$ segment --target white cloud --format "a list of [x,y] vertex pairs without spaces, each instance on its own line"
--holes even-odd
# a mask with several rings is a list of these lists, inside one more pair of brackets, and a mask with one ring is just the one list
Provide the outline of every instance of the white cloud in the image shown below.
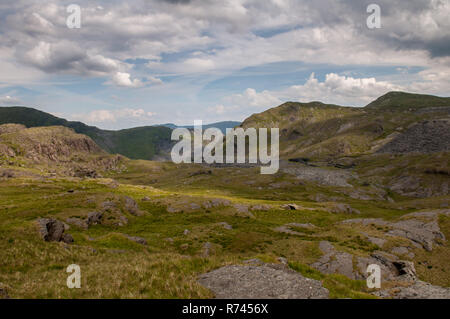
[[131,75],[128,73],[118,72],[112,76],[112,83],[118,86],[124,87],[135,88],[141,87],[144,85],[141,80],[137,79],[135,79],[131,80]]
[[244,106],[257,107],[261,108],[268,107],[273,107],[273,106],[281,103],[281,100],[268,91],[263,91],[259,93],[252,88],[248,88],[241,94],[236,94],[226,99],[230,103],[235,105]]
[[[225,98],[226,104],[231,106],[236,105],[243,108],[255,108],[259,110],[264,110],[278,105],[286,101],[298,101],[305,102],[316,101],[355,106],[363,106],[374,99],[390,91],[403,89],[403,88],[385,81],[378,81],[374,78],[356,78],[330,73],[325,76],[325,80],[321,83],[313,73],[304,84],[291,86],[285,89],[277,91],[266,91],[258,92],[251,88],[246,89],[242,94],[236,94]],[[222,109],[227,109],[227,106],[222,106]]]
[[146,111],[142,109],[122,108],[124,109],[110,110],[103,109],[99,110],[94,110],[90,112],[86,113],[78,114],[72,114],[69,119],[82,121],[86,123],[93,124],[116,123],[116,122],[125,120],[130,121],[147,121],[151,119],[156,113]]
[[341,104],[351,104],[361,106],[382,95],[390,91],[403,89],[403,88],[385,81],[378,81],[374,78],[355,78],[348,76],[341,76],[334,73],[330,73],[325,76],[325,80],[321,82],[316,78],[313,72],[305,84],[292,86],[285,90],[277,93],[284,99],[301,100],[303,101],[318,100],[325,102]]
[[7,95],[5,96],[0,96],[0,105],[8,106],[17,105],[21,105],[22,103],[20,99]]

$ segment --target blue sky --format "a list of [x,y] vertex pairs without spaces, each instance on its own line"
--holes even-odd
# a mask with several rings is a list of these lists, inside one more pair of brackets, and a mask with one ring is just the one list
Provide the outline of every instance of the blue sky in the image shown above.
[[[379,1],[381,29],[367,28],[367,6],[374,1],[251,0],[129,1],[53,1],[19,0],[0,5],[0,105],[26,105],[72,120],[79,120],[102,128],[115,129],[169,122],[190,125],[196,119],[211,122],[226,120],[242,120],[254,113],[263,111],[287,101],[320,101],[352,106],[363,106],[388,91],[398,90],[450,96],[450,2],[442,0]],[[66,24],[68,4],[77,3],[81,10],[81,29],[69,29]]]

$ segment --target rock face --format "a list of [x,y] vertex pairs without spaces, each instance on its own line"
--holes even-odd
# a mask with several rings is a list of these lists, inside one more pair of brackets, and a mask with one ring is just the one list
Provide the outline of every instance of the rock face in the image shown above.
[[64,223],[55,219],[43,218],[36,220],[39,227],[39,231],[42,239],[48,242],[53,241],[57,242],[62,241],[67,243],[71,243],[74,241],[71,235],[67,234],[64,234],[65,228]]
[[103,215],[102,213],[98,212],[90,212],[87,217],[87,221],[86,222],[88,226],[101,224],[102,219]]
[[283,172],[296,176],[299,180],[313,182],[326,186],[345,187],[353,187],[348,181],[350,179],[356,177],[355,173],[342,170],[334,170],[308,166],[302,165],[291,165],[282,169]]
[[340,214],[340,213],[349,214],[359,214],[361,213],[357,210],[352,208],[350,205],[342,203],[335,203],[327,210],[331,213]]
[[446,151],[450,151],[450,120],[446,119],[424,121],[411,127],[387,144],[377,151],[380,153],[410,153],[412,152],[427,153]]
[[85,230],[88,229],[88,224],[84,220],[77,218],[68,218],[65,220],[68,224],[76,226]]
[[384,298],[403,299],[450,299],[450,289],[432,285],[428,283],[419,280],[408,286],[401,286],[388,290],[382,290],[374,294]]
[[344,221],[343,223],[360,223],[364,225],[368,225],[372,224],[376,225],[385,226],[391,228],[387,233],[388,236],[395,236],[405,238],[410,240],[412,245],[422,248],[428,251],[433,250],[433,244],[441,242],[446,240],[445,236],[440,230],[437,218],[439,214],[443,214],[450,215],[450,210],[439,210],[437,211],[413,213],[404,215],[400,221],[393,223],[388,222],[381,219],[352,219]]
[[125,209],[131,214],[137,216],[142,216],[143,214],[142,210],[141,212],[136,202],[131,198],[127,196],[125,196]]
[[199,283],[209,289],[214,293],[216,298],[223,299],[327,299],[330,292],[322,286],[321,282],[307,278],[296,272],[288,269],[281,265],[275,265],[265,264],[260,266],[235,265],[223,267],[200,276]]
[[360,280],[367,278],[367,267],[373,263],[381,267],[382,280],[394,280],[405,282],[411,282],[416,280],[416,273],[413,262],[407,261],[399,260],[397,256],[380,251],[373,252],[369,257],[358,257],[346,252],[337,251],[332,244],[326,241],[322,241],[319,245],[320,250],[323,252],[323,256],[316,262],[310,266],[325,274],[341,274],[351,279]]
[[314,268],[325,274],[332,274],[337,273],[342,274],[346,276],[351,279],[356,279],[356,275],[353,271],[353,257],[350,253],[336,251],[333,245],[326,241],[322,241],[319,245],[319,249],[323,252],[323,256],[316,262],[311,265]]
[[128,239],[142,245],[147,245],[147,243],[146,239],[142,238],[143,237],[133,236],[125,235]]

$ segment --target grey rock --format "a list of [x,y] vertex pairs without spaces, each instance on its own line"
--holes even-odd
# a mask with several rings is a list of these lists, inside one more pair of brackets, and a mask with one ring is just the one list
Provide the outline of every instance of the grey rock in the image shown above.
[[112,210],[117,209],[117,204],[115,202],[111,201],[106,201],[102,203],[101,206],[103,210]]
[[200,205],[195,203],[192,203],[189,205],[190,209],[194,210],[198,210],[202,207]]
[[403,247],[402,246],[398,247],[393,247],[391,251],[393,254],[400,255],[406,255],[410,253],[409,249],[407,247]]
[[444,234],[440,230],[438,222],[438,216],[441,214],[450,215],[450,210],[436,210],[438,211],[424,212],[418,212],[404,215],[400,221],[393,223],[388,222],[381,219],[353,219],[341,222],[344,224],[359,223],[363,225],[370,225],[385,226],[391,229],[385,233],[390,236],[394,236],[409,239],[414,246],[420,248],[430,251],[433,249],[433,244],[446,241]]
[[215,198],[207,201],[202,204],[203,208],[207,209],[214,208],[222,206],[227,206],[231,205],[231,202],[228,200],[219,198]]
[[223,227],[223,228],[228,230],[232,230],[233,228],[232,226],[225,222],[221,222],[217,224]]
[[422,281],[418,280],[409,286],[400,286],[393,289],[388,290],[384,290],[374,293],[376,295],[384,298],[403,299],[450,299],[450,289],[432,285]]
[[314,167],[303,165],[291,164],[286,167],[281,169],[284,172],[296,176],[299,180],[306,181],[314,182],[318,184],[326,186],[347,187],[352,187],[352,185],[347,181],[358,176],[354,172],[350,172],[345,170],[337,170]]
[[223,299],[323,299],[328,298],[329,292],[322,286],[321,282],[307,278],[296,272],[288,269],[284,266],[278,265],[270,265],[266,264],[261,266],[233,265],[220,268],[208,273],[204,274],[199,277],[199,283],[209,289],[214,293],[216,298]]
[[133,236],[125,235],[128,239],[134,242],[138,243],[142,245],[147,245],[147,243],[146,239],[142,238],[143,237]]
[[74,242],[74,240],[72,236],[73,235],[67,234],[62,234],[61,239],[61,241],[67,244],[70,244]]
[[64,232],[64,225],[62,222],[55,219],[43,218],[37,220],[38,225],[40,234],[43,240],[48,241],[60,241]]
[[88,229],[88,225],[84,220],[77,218],[67,218],[66,221],[68,224],[76,226],[85,230]]
[[185,229],[183,233],[185,235],[187,235],[191,232],[187,229]]
[[253,211],[268,211],[273,208],[272,207],[271,205],[264,204],[260,204],[262,205],[255,205],[251,206],[250,210],[251,209]]
[[243,263],[250,265],[262,265],[265,263],[263,262],[258,258],[252,258],[254,259],[245,260]]
[[210,242],[206,242],[206,244],[205,242],[202,248],[202,256],[205,257],[209,257],[211,253],[212,247],[213,247],[211,243]]
[[99,212],[90,212],[88,214],[86,222],[88,226],[101,224],[103,215],[103,213]]
[[125,209],[131,214],[135,216],[142,216],[143,214],[143,213],[139,208],[136,202],[131,198],[127,196],[124,197],[125,203]]
[[350,253],[336,251],[333,245],[327,241],[323,241],[319,243],[319,247],[323,254],[323,256],[316,262],[310,266],[314,268],[325,274],[333,274],[338,273],[346,276],[351,279],[356,279],[356,275],[353,271],[353,257]]
[[342,213],[347,214],[359,214],[361,213],[357,210],[352,208],[350,205],[342,203],[335,203],[327,210],[331,213],[335,213],[338,214]]
[[389,235],[407,238],[416,243],[422,246],[425,250],[430,251],[433,249],[433,243],[437,240],[445,240],[445,236],[443,234],[440,230],[437,220],[435,220],[428,222],[424,222],[420,220],[413,219],[410,219],[402,221],[389,225],[394,229],[388,232]]
[[283,209],[290,210],[301,210],[302,208],[302,207],[296,204],[283,204],[285,205],[281,205],[282,210]]

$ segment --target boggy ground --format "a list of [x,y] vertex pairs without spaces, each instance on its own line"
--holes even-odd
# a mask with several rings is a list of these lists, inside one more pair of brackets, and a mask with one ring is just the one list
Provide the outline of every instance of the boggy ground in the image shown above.
[[[317,281],[328,290],[329,298],[375,298],[374,291],[367,288],[363,269],[357,263],[383,255],[392,275],[382,281],[382,297],[395,297],[395,291],[412,284],[400,280],[389,265],[398,260],[413,262],[419,280],[444,287],[450,286],[450,246],[446,239],[450,238],[450,218],[447,208],[449,197],[440,195],[426,198],[420,196],[408,197],[390,189],[389,184],[395,178],[388,168],[406,160],[421,166],[420,159],[414,157],[390,159],[380,156],[373,160],[361,159],[355,169],[341,169],[330,166],[322,167],[329,178],[295,174],[304,167],[298,163],[284,163],[276,175],[260,175],[258,167],[212,167],[204,165],[177,165],[170,163],[124,160],[125,169],[101,173],[104,178],[83,178],[49,175],[41,171],[11,166],[0,180],[0,289],[12,298],[210,298],[219,295],[199,282],[199,277],[226,266],[245,265],[252,259],[261,267],[284,267]],[[46,242],[40,237],[37,222],[38,218],[52,218],[65,223],[65,232],[73,237],[74,243]],[[397,231],[396,223],[412,219],[439,227],[426,234],[432,248]],[[74,263],[80,265],[82,274],[82,289],[68,289],[66,267]],[[409,215],[418,211],[432,212],[432,217]],[[100,213],[101,217],[93,221],[91,212]],[[347,185],[339,185],[344,171]],[[369,219],[382,219],[383,223],[373,222]],[[438,178],[445,180],[445,174],[438,174]],[[359,222],[344,222],[359,218]],[[332,178],[338,176],[338,183]]]

